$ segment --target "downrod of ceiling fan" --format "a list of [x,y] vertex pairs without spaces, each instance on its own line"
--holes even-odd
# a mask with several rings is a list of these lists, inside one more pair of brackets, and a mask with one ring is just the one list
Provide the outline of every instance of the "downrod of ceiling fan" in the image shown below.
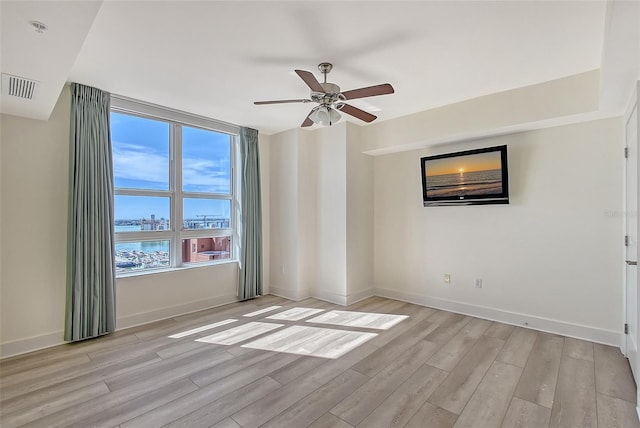
[[323,62],[318,65],[318,68],[320,71],[324,76],[324,83],[327,83],[327,74],[332,70],[333,66],[332,64],[327,62]]

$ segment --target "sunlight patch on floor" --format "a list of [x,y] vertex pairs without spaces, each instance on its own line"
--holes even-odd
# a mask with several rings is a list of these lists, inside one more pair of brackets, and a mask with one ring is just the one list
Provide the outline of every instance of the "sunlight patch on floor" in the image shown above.
[[369,333],[302,326],[292,326],[241,346],[243,347],[278,352],[291,353],[301,355],[336,359],[378,335],[375,333]]
[[[199,342],[223,345],[233,345],[248,341],[241,347],[333,359],[340,357],[378,335],[376,333],[305,325],[305,322],[340,326],[345,327],[387,330],[410,316],[404,315],[332,310],[326,313],[325,309],[296,307],[269,315],[268,313],[282,308],[282,306],[271,306],[243,315],[245,317],[252,317],[267,314],[264,320],[273,320],[293,322],[289,325],[280,323],[253,321],[223,330],[194,340]],[[168,337],[178,339],[236,322],[239,319],[227,319],[174,334]],[[297,325],[298,320],[302,325]]]
[[407,318],[407,315],[399,315],[359,312],[334,310],[305,321],[308,322],[345,326],[386,330],[392,327]]
[[272,306],[259,310],[243,315],[245,317],[251,317],[255,316],[268,312],[281,308],[281,306]]
[[208,336],[195,340],[199,342],[228,345],[232,345],[254,337],[265,333],[283,326],[283,324],[252,322],[239,326]]
[[307,308],[301,307],[299,308],[297,307],[266,317],[268,319],[272,319],[290,321],[297,321],[324,311],[324,309]]
[[228,319],[219,322],[192,329],[190,330],[178,333],[168,336],[170,338],[180,338],[184,337],[204,331],[235,322],[238,321],[235,319]]

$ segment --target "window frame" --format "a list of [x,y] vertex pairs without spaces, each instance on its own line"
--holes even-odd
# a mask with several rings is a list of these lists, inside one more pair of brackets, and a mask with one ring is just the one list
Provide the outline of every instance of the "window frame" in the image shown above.
[[[146,119],[164,122],[169,125],[169,190],[161,190],[126,188],[118,188],[114,186],[114,196],[147,196],[168,197],[170,202],[170,230],[155,231],[115,232],[115,244],[121,243],[168,240],[170,244],[170,266],[117,272],[116,277],[123,277],[162,272],[183,268],[195,268],[221,264],[238,262],[239,250],[240,208],[238,166],[239,139],[240,127],[235,125],[124,97],[112,95],[112,99],[110,113],[118,113]],[[181,129],[185,126],[228,135],[230,144],[230,182],[229,193],[202,192],[182,191],[183,166],[182,162],[183,134]],[[229,220],[229,228],[219,229],[188,229],[184,228],[183,205],[185,198],[220,200],[229,200],[230,205]],[[198,262],[183,263],[182,246],[182,239],[214,237],[231,237],[230,258]]]

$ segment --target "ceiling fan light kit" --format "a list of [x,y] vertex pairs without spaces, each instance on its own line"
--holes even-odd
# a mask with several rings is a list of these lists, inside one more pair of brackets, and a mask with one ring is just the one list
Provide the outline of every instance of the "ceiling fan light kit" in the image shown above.
[[344,103],[344,101],[354,99],[395,93],[393,87],[388,83],[342,92],[339,86],[333,83],[327,82],[327,75],[333,68],[331,63],[324,62],[318,65],[318,69],[324,76],[324,82],[320,83],[311,72],[300,70],[295,70],[296,74],[305,82],[310,89],[310,99],[299,99],[264,101],[255,101],[254,105],[315,102],[320,104],[313,108],[300,126],[305,127],[311,126],[315,123],[321,125],[331,125],[341,120],[341,115],[338,110],[369,123],[376,119],[376,116],[358,108]]
[[341,118],[340,113],[336,110],[330,107],[324,106],[318,106],[314,107],[309,115],[309,119],[311,119],[314,123],[325,126],[330,126],[334,123],[337,123]]

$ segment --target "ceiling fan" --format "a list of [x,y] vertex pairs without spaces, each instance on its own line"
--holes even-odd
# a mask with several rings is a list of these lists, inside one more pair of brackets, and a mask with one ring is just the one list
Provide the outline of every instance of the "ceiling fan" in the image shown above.
[[341,119],[340,111],[369,123],[376,119],[376,116],[358,108],[345,103],[343,101],[355,99],[395,93],[393,87],[388,83],[341,92],[340,86],[327,82],[327,75],[334,66],[330,63],[325,62],[318,65],[318,69],[324,76],[324,82],[320,83],[311,72],[300,70],[294,70],[311,90],[309,99],[298,99],[263,101],[255,101],[254,105],[293,103],[302,103],[315,102],[320,104],[313,108],[302,123],[301,127],[308,127],[316,123],[322,125],[331,125]]

